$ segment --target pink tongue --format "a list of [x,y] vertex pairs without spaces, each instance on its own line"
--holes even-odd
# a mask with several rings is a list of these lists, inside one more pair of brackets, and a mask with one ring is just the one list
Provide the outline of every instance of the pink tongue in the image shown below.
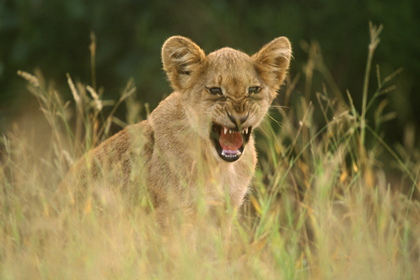
[[235,151],[239,149],[243,144],[243,140],[241,134],[242,133],[236,132],[229,133],[229,129],[225,135],[224,130],[222,126],[220,135],[219,142],[221,146],[224,150],[228,150]]

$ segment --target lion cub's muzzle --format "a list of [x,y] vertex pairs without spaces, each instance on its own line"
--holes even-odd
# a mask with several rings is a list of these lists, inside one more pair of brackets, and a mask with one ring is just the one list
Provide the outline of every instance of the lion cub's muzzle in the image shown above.
[[248,115],[242,118],[235,118],[227,112],[228,117],[235,126],[235,128],[225,126],[215,123],[212,124],[211,133],[211,137],[215,145],[216,150],[218,154],[222,159],[226,161],[231,162],[238,160],[242,154],[245,146],[248,142],[252,131],[252,127],[243,127],[242,125],[248,117]]

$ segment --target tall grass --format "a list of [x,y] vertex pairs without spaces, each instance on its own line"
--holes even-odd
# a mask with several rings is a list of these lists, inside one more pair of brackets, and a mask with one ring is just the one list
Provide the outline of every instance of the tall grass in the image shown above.
[[[412,147],[391,147],[385,143],[377,126],[392,116],[383,113],[384,104],[378,98],[391,90],[389,83],[394,74],[382,80],[377,67],[378,89],[371,95],[368,91],[370,69],[380,30],[371,26],[371,37],[363,97],[362,111],[358,112],[351,99],[351,94],[343,95],[334,84],[315,45],[308,46],[310,54],[305,75],[305,97],[295,92],[296,79],[288,83],[284,107],[274,107],[272,112],[282,117],[281,125],[266,118],[259,131],[257,144],[261,157],[247,202],[235,218],[229,250],[216,230],[206,228],[205,220],[200,226],[206,229],[199,237],[196,248],[191,248],[183,235],[173,236],[169,242],[161,235],[154,219],[144,211],[145,204],[128,205],[118,191],[103,192],[99,204],[89,200],[78,208],[71,204],[56,204],[56,187],[72,163],[85,152],[109,136],[111,124],[123,127],[137,121],[140,105],[134,101],[135,88],[130,80],[117,102],[103,100],[94,80],[91,87],[75,82],[67,76],[74,102],[65,102],[53,86],[45,82],[41,74],[20,73],[28,82],[29,89],[38,101],[47,129],[38,121],[30,128],[21,129],[19,125],[1,136],[0,184],[2,193],[0,197],[0,279],[416,279],[420,277],[420,202],[413,197],[419,190],[419,152]],[[310,103],[307,96],[313,93],[311,71],[319,71],[330,86],[321,92],[315,92],[318,104]],[[127,108],[127,121],[115,118],[115,110],[124,103]],[[325,125],[317,124],[313,116],[316,109],[322,112]],[[400,177],[394,178],[388,174],[390,167],[399,171]],[[392,157],[385,163],[379,159],[386,152]],[[374,120],[367,121],[368,110],[374,110]],[[375,139],[366,144],[366,136]],[[91,50],[97,48],[92,41]],[[105,107],[112,108],[105,114]]]

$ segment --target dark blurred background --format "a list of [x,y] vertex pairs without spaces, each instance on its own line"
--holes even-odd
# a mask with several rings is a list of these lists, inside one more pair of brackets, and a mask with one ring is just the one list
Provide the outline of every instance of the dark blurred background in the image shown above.
[[[38,107],[26,88],[26,82],[16,74],[18,70],[33,72],[35,68],[41,69],[47,80],[53,81],[65,98],[71,100],[71,94],[66,81],[66,73],[70,74],[74,79],[88,84],[92,83],[89,46],[91,33],[95,33],[97,45],[96,64],[96,83],[105,89],[104,97],[117,99],[128,80],[132,77],[138,89],[137,98],[154,108],[170,90],[161,66],[160,53],[161,44],[170,36],[178,34],[192,38],[207,52],[226,46],[240,49],[251,54],[259,50],[261,46],[278,36],[287,36],[293,44],[294,56],[290,73],[292,78],[302,74],[293,94],[299,95],[304,93],[305,81],[304,70],[309,56],[304,46],[314,42],[319,43],[325,64],[342,93],[349,91],[357,108],[361,109],[361,97],[369,40],[369,21],[376,25],[382,24],[381,42],[374,57],[373,73],[371,77],[371,95],[377,85],[375,75],[375,64],[381,65],[382,78],[400,68],[404,69],[392,82],[398,88],[387,96],[390,101],[387,112],[397,112],[397,117],[386,123],[383,129],[390,144],[403,141],[404,128],[408,125],[414,126],[418,136],[420,129],[420,98],[418,91],[420,84],[420,0],[387,1],[339,0],[288,1],[222,0],[205,1],[189,0],[172,1],[118,0],[101,1],[83,0],[0,0],[0,132],[8,129],[10,122],[29,108]],[[323,77],[312,85],[310,98],[314,98],[316,91],[323,91]]]

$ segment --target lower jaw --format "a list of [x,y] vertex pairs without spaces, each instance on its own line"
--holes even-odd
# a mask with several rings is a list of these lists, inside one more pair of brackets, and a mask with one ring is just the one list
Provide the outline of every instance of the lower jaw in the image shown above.
[[217,147],[218,146],[216,143],[216,151],[219,157],[225,161],[228,162],[233,162],[238,160],[242,155],[244,150],[244,146],[242,146],[237,150],[225,150],[220,147],[221,146]]

